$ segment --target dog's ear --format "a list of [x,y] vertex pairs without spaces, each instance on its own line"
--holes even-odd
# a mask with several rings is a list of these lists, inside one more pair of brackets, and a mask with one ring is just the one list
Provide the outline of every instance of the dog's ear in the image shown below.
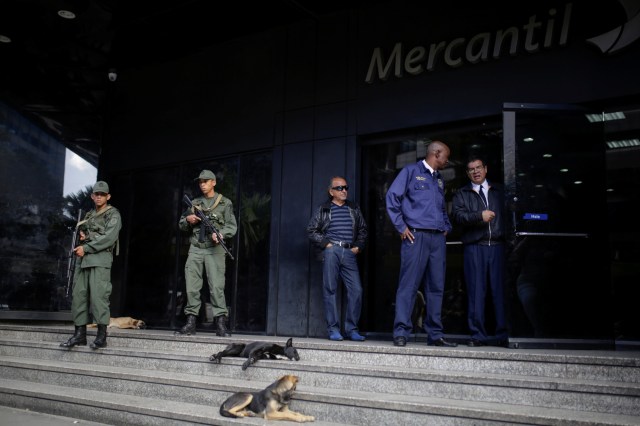
[[292,338],[289,338],[287,341],[285,346],[287,347],[291,347],[292,345]]

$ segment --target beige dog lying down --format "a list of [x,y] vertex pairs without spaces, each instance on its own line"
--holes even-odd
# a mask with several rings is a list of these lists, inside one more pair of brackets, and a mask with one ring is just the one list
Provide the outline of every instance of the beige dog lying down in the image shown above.
[[[135,319],[131,317],[111,317],[107,328],[133,329],[145,329],[147,324],[142,320]],[[97,324],[89,324],[88,327],[97,327]]]

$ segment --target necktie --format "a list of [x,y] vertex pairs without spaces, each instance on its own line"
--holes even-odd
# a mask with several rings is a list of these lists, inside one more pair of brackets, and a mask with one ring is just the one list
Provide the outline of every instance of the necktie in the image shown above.
[[488,207],[488,202],[485,196],[483,186],[481,186],[483,185],[479,186],[478,191],[479,194],[486,207]]

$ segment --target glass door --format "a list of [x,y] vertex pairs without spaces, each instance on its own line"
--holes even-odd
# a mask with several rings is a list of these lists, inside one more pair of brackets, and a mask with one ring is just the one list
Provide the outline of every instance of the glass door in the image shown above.
[[503,114],[504,148],[504,176],[509,223],[510,250],[508,258],[508,286],[510,294],[512,337],[522,337],[614,340],[610,296],[612,292],[609,276],[609,257],[607,243],[606,170],[602,122],[589,120],[589,111],[575,106],[557,105],[505,104]]

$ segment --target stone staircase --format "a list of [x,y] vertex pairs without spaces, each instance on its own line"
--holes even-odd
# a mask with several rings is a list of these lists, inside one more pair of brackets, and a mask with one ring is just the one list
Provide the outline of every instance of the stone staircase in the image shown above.
[[[73,326],[57,326],[0,324],[0,405],[115,425],[266,424],[265,420],[256,418],[230,419],[219,416],[218,407],[232,392],[260,390],[286,373],[297,375],[300,381],[291,406],[292,410],[315,416],[317,425],[483,425],[506,424],[549,425],[640,425],[640,352],[550,350],[458,347],[453,349],[433,347],[411,342],[405,348],[394,347],[389,341],[339,342],[317,339],[293,338],[302,360],[262,360],[242,372],[240,358],[224,358],[220,365],[207,361],[210,355],[221,350],[230,342],[273,341],[284,345],[286,337],[236,335],[227,339],[203,332],[187,337],[174,337],[172,332],[163,330],[109,330],[108,348],[95,351],[86,346],[65,350],[58,345],[72,335]],[[91,342],[96,331],[89,331]]]

